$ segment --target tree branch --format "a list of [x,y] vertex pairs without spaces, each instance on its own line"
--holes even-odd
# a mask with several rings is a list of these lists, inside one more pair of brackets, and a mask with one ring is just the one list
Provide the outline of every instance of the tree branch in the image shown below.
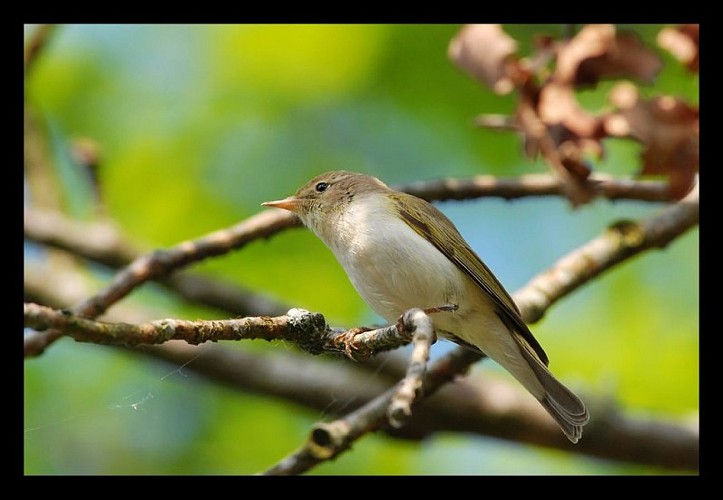
[[612,225],[604,233],[558,260],[552,267],[537,276],[526,285],[514,296],[526,322],[531,323],[538,321],[553,303],[614,266],[647,250],[655,248],[662,248],[699,223],[699,185],[696,183],[692,190],[681,200],[656,214],[638,221],[620,221]]
[[[477,374],[461,378],[458,371],[474,362],[467,357],[475,353],[459,347],[447,355],[459,360],[442,361],[444,370],[450,372],[446,380],[455,381],[439,387],[437,392],[430,395],[425,383],[425,399],[415,406],[413,416],[403,428],[395,429],[385,424],[386,416],[382,416],[383,425],[376,429],[398,438],[420,440],[442,432],[458,432],[489,436],[612,460],[619,460],[680,470],[697,470],[699,466],[699,436],[696,426],[622,415],[609,401],[585,397],[595,419],[586,428],[585,438],[576,445],[570,444],[536,401],[514,383]],[[286,352],[264,354],[225,349],[213,344],[194,346],[175,342],[159,346],[139,347],[145,353],[189,369],[237,389],[285,399],[318,411],[334,415],[348,414],[342,418],[360,433],[364,423],[375,423],[374,414],[366,405],[374,401],[379,414],[385,414],[398,385],[391,376],[380,378],[378,370],[364,371],[361,363],[345,363],[340,359],[325,363],[309,362],[309,358]],[[317,423],[310,432],[309,439],[316,444],[315,455],[325,446],[328,454],[338,447],[323,444],[336,440],[323,438],[329,423]],[[280,462],[265,473],[300,473],[321,462],[315,459],[296,472],[287,468],[296,461],[295,452],[283,466]],[[408,361],[400,356],[385,355],[385,364],[403,375]],[[389,399],[378,400],[385,390]],[[360,413],[357,420],[356,412],[349,414],[350,408]],[[360,435],[348,442],[350,446]]]
[[[459,200],[486,197],[500,197],[506,199],[513,199],[534,196],[565,196],[565,183],[556,176],[548,174],[530,174],[512,178],[501,178],[490,175],[480,175],[462,179],[443,179],[417,182],[396,186],[397,189],[430,201]],[[587,181],[598,195],[611,200],[632,200],[652,202],[661,202],[670,201],[669,191],[667,183],[659,181],[647,181],[623,179],[616,179],[602,174],[591,174]]]
[[[133,247],[114,225],[108,221],[88,223],[73,220],[57,211],[26,207],[24,217],[24,233],[26,238],[44,244],[65,249],[78,255],[114,268],[125,266],[143,256],[140,250]],[[444,179],[412,183],[398,187],[399,189],[429,201],[458,200],[495,196],[509,199],[533,196],[558,196],[562,194],[562,183],[557,177],[547,174],[533,174],[507,179],[490,176],[477,176],[466,179]],[[602,195],[611,200],[624,199],[656,202],[667,201],[667,183],[656,181],[638,181],[610,178],[600,175],[592,175],[592,181]],[[284,228],[299,225],[290,215],[278,219],[284,212],[269,211],[265,224],[279,226],[265,234],[259,230],[258,235],[248,235],[240,239],[243,245],[256,237],[267,237]],[[252,224],[243,222],[228,231],[231,239],[243,224],[242,233],[248,232],[245,226]],[[240,247],[226,243],[214,256]],[[208,246],[202,240],[213,239],[208,236],[197,240],[197,246]],[[189,260],[199,260],[210,255],[197,254]]]
[[[308,312],[302,309],[291,309],[286,315],[277,317],[249,317],[238,319],[199,321],[167,319],[138,324],[102,322],[77,315],[68,310],[61,311],[33,303],[24,303],[25,326],[40,331],[54,329],[80,342],[131,347],[135,346],[160,344],[173,340],[181,340],[194,345],[208,342],[262,339],[267,341],[280,340],[292,342],[312,354],[319,354],[323,352],[360,354],[366,357],[405,345],[412,339],[405,333],[399,334],[396,324],[375,330],[364,329],[359,343],[355,339],[360,329],[346,331],[331,328],[321,314]],[[413,325],[420,321],[415,319]]]
[[391,426],[395,428],[402,428],[412,416],[412,405],[422,393],[424,376],[426,372],[431,344],[436,340],[436,336],[431,318],[423,310],[415,308],[405,312],[401,322],[414,332],[413,339],[414,347],[405,376],[400,382],[387,408],[387,418]]
[[[27,240],[65,250],[73,254],[113,268],[121,268],[143,257],[143,252],[131,244],[111,221],[82,222],[71,219],[56,211],[27,208],[24,215],[24,235]],[[234,316],[267,315],[281,315],[290,308],[257,293],[251,292],[239,286],[187,272],[177,272],[169,276],[160,276],[154,280],[185,300],[216,309]]]
[[[87,226],[68,220],[61,215],[29,209],[25,213],[25,236],[40,242],[73,250],[86,257],[114,266],[127,265],[106,288],[94,296],[78,304],[72,309],[74,313],[91,318],[96,317],[135,288],[149,280],[168,280],[168,275],[192,262],[238,249],[257,238],[267,238],[282,230],[301,225],[291,213],[275,210],[263,211],[230,228],[217,231],[195,240],[183,242],[169,249],[141,255],[122,239],[114,228],[98,224]],[[490,176],[479,176],[465,180],[445,180],[410,184],[400,188],[430,201],[439,200],[471,198],[485,196],[501,196],[508,199],[523,196],[559,195],[564,192],[562,183],[552,175],[530,175],[514,179],[500,179]],[[214,285],[203,277],[171,277],[166,283],[183,296],[213,306],[232,307],[234,314],[248,315],[250,302],[256,313],[280,314],[281,306],[230,286]],[[593,177],[593,183],[600,192],[611,199],[626,198],[660,201],[667,197],[667,184],[651,182],[623,181]],[[51,331],[25,337],[24,347],[25,357],[41,355],[44,349],[60,336],[58,332]],[[84,229],[90,229],[97,240],[88,237]],[[200,286],[205,292],[199,293]]]
[[[442,432],[466,432],[535,444],[599,457],[684,470],[698,470],[698,432],[694,428],[621,415],[607,402],[585,398],[594,416],[593,422],[587,426],[585,439],[571,447],[537,403],[516,384],[476,374],[445,385],[437,392],[416,405],[411,419],[400,429],[383,426],[378,429],[398,438],[417,440]],[[141,345],[133,349],[134,355],[147,355],[193,371],[237,390],[285,399],[326,414],[339,415],[360,407],[397,383],[408,368],[408,359],[399,352],[390,352],[356,363],[345,363],[341,357],[326,362],[290,351],[274,350],[268,354],[256,350],[252,353],[208,343],[196,346],[180,341],[171,341],[163,345]],[[59,308],[77,301],[78,296],[88,296],[81,283],[65,286],[72,281],[65,276],[55,280],[56,271],[48,269],[35,273],[32,264],[27,270],[25,294]],[[136,308],[121,311],[123,304],[109,315],[121,318],[134,317],[143,322],[149,312],[139,314]],[[467,350],[460,349],[460,354],[468,354]]]
[[[624,417],[615,409],[595,400],[591,403],[593,419],[586,429],[585,438],[575,445],[568,443],[538,404],[518,389],[500,382],[467,378],[462,380],[456,378],[480,358],[478,354],[460,347],[450,352],[433,363],[425,380],[424,387],[426,399],[416,410],[408,425],[401,430],[404,436],[417,439],[442,430],[473,432],[605,458],[659,466],[681,470],[697,470],[699,465],[699,439],[697,427],[683,426],[644,419]],[[326,460],[334,459],[352,446],[355,441],[372,430],[390,431],[384,414],[396,391],[392,388],[339,419],[331,422],[321,422],[314,425],[305,444],[263,473],[270,475],[301,474]],[[454,384],[449,384],[433,396],[429,396],[451,380],[456,380]]]
[[[109,285],[95,295],[73,307],[72,312],[78,315],[90,318],[97,317],[116,302],[124,297],[135,288],[150,280],[161,278],[191,262],[223,254],[231,250],[240,248],[254,239],[268,237],[286,228],[301,224],[292,214],[276,210],[268,210],[255,215],[230,228],[217,231],[196,240],[183,242],[166,250],[160,250],[138,257],[116,275]],[[55,330],[51,330],[42,335],[26,336],[24,344],[25,356],[36,356],[42,353],[46,347],[63,334]]]

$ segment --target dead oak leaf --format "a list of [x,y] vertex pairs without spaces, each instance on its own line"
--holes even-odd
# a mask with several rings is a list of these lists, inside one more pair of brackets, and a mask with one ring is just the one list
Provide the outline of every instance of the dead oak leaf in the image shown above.
[[522,87],[515,117],[518,130],[523,134],[525,154],[529,157],[542,156],[551,169],[561,179],[563,192],[575,207],[591,200],[595,195],[594,189],[586,181],[592,171],[584,159],[585,154],[591,152],[602,156],[602,147],[599,141],[580,136],[577,132],[570,129],[559,119],[561,115],[543,116],[539,113],[541,94],[532,84]]
[[592,138],[598,136],[602,126],[600,118],[583,109],[579,104],[572,86],[568,84],[551,81],[541,87],[538,99],[537,110],[541,120],[548,125],[562,124],[567,129],[577,136],[585,138]]
[[670,27],[662,29],[659,33],[657,39],[658,45],[669,52],[692,72],[699,72],[699,24],[686,24],[675,28]]
[[594,85],[603,78],[632,78],[647,83],[651,83],[662,67],[662,63],[656,54],[645,46],[635,35],[628,33],[617,33],[614,25],[587,25],[579,31],[577,35],[559,47],[557,58],[557,66],[552,78],[557,82],[566,83],[576,86]]
[[456,36],[452,39],[448,48],[448,55],[455,65],[491,88],[498,94],[509,94],[515,87],[515,79],[520,70],[516,55],[517,47],[517,42],[503,31],[499,24],[473,24],[464,26]]
[[605,129],[611,136],[630,137],[639,141],[644,147],[641,157],[643,166],[639,175],[663,175],[668,177],[671,194],[676,199],[682,198],[690,190],[699,167],[699,110],[678,98],[670,96],[661,96],[647,100],[640,98],[637,89],[627,81],[618,85],[611,90],[609,98],[611,103],[619,109],[605,118]]

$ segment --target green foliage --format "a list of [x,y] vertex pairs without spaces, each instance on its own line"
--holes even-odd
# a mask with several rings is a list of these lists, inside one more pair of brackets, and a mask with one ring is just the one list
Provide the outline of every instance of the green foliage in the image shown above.
[[[287,196],[310,177],[325,170],[345,168],[378,175],[390,183],[483,173],[511,176],[545,170],[544,164],[525,159],[516,134],[475,129],[471,122],[478,113],[513,113],[514,97],[498,97],[455,68],[447,58],[447,44],[460,27],[444,25],[197,25],[193,26],[73,25],[59,27],[26,82],[27,100],[51,131],[53,154],[63,180],[65,207],[76,216],[90,214],[89,187],[67,163],[67,148],[76,137],[90,137],[101,145],[100,195],[108,213],[134,241],[150,249],[172,245],[234,223],[261,210],[260,202]],[[287,402],[233,391],[193,377],[181,367],[158,365],[113,349],[65,341],[25,365],[25,472],[29,474],[251,474],[264,470],[302,443],[312,423],[325,417]],[[627,410],[676,420],[698,410],[698,230],[667,248],[635,259],[564,300],[533,329],[552,358],[552,370],[593,397],[610,397]],[[511,291],[572,249],[596,235],[617,218],[640,217],[659,208],[627,202],[596,202],[573,213],[562,200],[529,199],[511,205],[493,200],[441,205]],[[227,279],[295,306],[320,311],[340,327],[371,323],[374,319],[324,245],[304,230],[292,230],[266,241],[257,241],[238,252],[197,265],[194,270]],[[659,473],[637,467],[575,459],[480,438],[441,437],[419,443],[400,442],[373,435],[359,442],[351,452],[314,470],[313,474]],[[666,65],[656,85],[645,92],[672,92],[697,103],[697,80],[666,55]],[[639,147],[616,139],[597,168],[617,176],[637,173]],[[158,317],[196,318],[205,313],[170,301],[142,300],[135,301],[158,310]],[[559,26],[509,26],[525,54],[534,33],[560,33]],[[594,110],[605,106],[606,86],[581,93],[580,102]],[[653,47],[658,29],[646,26],[640,34]],[[254,346],[269,352],[284,346]]]

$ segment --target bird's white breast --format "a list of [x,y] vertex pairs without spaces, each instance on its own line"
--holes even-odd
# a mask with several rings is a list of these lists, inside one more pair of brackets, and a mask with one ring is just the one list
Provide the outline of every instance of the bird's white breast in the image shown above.
[[[424,309],[451,304],[458,305],[457,311],[435,313],[430,316],[438,333],[443,336],[451,335],[477,347],[512,373],[534,394],[539,397],[542,389],[535,375],[521,356],[516,342],[497,314],[493,302],[479,286],[433,245],[407,225],[386,203],[392,203],[383,197],[355,200],[344,210],[336,213],[337,221],[317,226],[313,220],[308,225],[330,248],[347,273],[355,288],[369,305],[388,322],[393,323],[407,310],[416,307]],[[328,231],[333,227],[336,232],[333,238]]]
[[342,212],[335,214],[339,218],[334,226],[337,230],[336,237],[328,239],[319,234],[335,255],[359,293],[374,310],[388,321],[393,322],[406,310],[413,307],[430,308],[452,303],[459,304],[466,278],[453,262],[403,221],[390,207],[391,201],[381,196],[371,196],[361,200],[355,200]]

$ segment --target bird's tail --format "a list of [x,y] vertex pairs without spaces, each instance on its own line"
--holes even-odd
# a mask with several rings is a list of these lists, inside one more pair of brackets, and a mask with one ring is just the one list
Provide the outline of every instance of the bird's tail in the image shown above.
[[519,335],[513,335],[517,341],[523,356],[533,371],[544,390],[544,394],[538,399],[542,405],[555,420],[571,442],[577,443],[582,434],[582,428],[589,420],[589,414],[582,400],[559,381],[554,376],[536,354],[529,344]]

